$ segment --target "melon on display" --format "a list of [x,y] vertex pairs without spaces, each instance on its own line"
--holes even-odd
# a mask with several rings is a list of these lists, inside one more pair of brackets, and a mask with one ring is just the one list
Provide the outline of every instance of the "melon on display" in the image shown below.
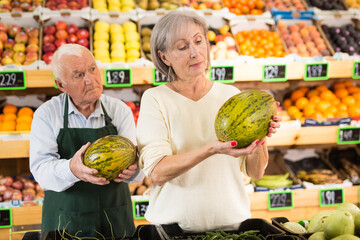
[[98,170],[98,173],[94,176],[100,177],[104,177],[108,180],[112,180],[116,178],[124,169],[128,168],[131,164],[135,163],[136,155],[136,148],[132,142],[128,139],[124,137],[116,135],[108,135],[97,140],[90,145],[86,151],[84,155],[84,164],[87,166]]
[[260,140],[264,138],[268,134],[268,130],[273,117],[277,112],[277,105],[273,97],[267,92],[259,90],[248,90],[235,95],[225,102],[219,110],[215,120],[215,131],[217,136],[220,141],[237,141],[237,145],[236,148],[243,148],[247,146],[257,139]]

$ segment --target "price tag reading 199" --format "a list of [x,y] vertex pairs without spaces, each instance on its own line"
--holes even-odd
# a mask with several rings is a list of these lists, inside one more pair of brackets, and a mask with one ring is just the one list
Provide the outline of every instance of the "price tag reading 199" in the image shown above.
[[133,201],[133,218],[136,219],[144,219],[144,216],[148,206],[149,202],[148,200],[140,200],[138,201]]
[[210,76],[210,80],[214,81],[218,81],[224,83],[233,83],[235,82],[234,77],[234,67],[232,66],[213,66],[212,68],[211,66]]
[[329,78],[328,74],[329,70],[328,67],[328,63],[310,63],[312,64],[307,64],[305,65],[305,69],[304,80],[308,81],[317,80],[326,80]]
[[23,71],[1,71],[0,74],[0,90],[9,90],[26,89],[26,81],[25,72]]
[[288,209],[293,208],[293,196],[292,191],[285,191],[281,192],[269,192],[268,195],[268,208],[269,210],[273,210]]
[[344,200],[344,194],[343,189],[339,188],[337,189],[321,189],[319,192],[320,207],[321,206],[329,206],[341,204]]
[[161,73],[155,68],[153,68],[153,85],[155,85],[155,86],[168,83],[169,81],[166,76]]
[[131,69],[106,69],[105,72],[105,86],[108,87],[125,87],[132,86],[132,73]]

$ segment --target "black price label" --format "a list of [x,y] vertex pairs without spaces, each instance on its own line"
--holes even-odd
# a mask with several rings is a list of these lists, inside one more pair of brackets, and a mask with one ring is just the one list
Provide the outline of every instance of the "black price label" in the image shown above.
[[166,76],[161,73],[155,68],[153,68],[153,85],[157,86],[158,85],[164,84],[169,82],[169,81]]
[[344,202],[344,192],[342,188],[338,188],[336,189],[321,189],[319,192],[320,207],[338,205]]
[[262,81],[265,82],[283,82],[287,80],[287,76],[286,74],[287,70],[287,66],[285,65],[278,64],[276,65],[265,65],[263,66],[263,70]]
[[268,209],[271,210],[275,210],[288,209],[293,208],[293,195],[292,191],[284,191],[280,192],[269,192],[268,195]]
[[13,90],[26,89],[26,76],[24,71],[1,71],[0,74],[0,90]]
[[12,210],[10,209],[0,209],[0,228],[8,228],[12,226]]
[[337,143],[338,144],[359,144],[360,142],[360,127],[344,127],[342,128],[338,128]]
[[108,87],[127,87],[132,86],[132,73],[131,69],[106,69],[105,72],[105,86]]
[[224,83],[233,83],[235,82],[234,77],[234,67],[232,66],[212,66],[210,72],[210,80],[214,81],[218,81]]
[[354,62],[353,66],[353,70],[352,77],[354,79],[360,79],[360,62]]
[[317,80],[326,80],[329,78],[328,74],[329,70],[328,63],[309,63],[311,64],[306,64],[305,67],[304,80],[308,81]]
[[140,200],[138,201],[133,201],[133,218],[136,219],[144,219],[144,216],[146,212],[149,202],[148,200]]

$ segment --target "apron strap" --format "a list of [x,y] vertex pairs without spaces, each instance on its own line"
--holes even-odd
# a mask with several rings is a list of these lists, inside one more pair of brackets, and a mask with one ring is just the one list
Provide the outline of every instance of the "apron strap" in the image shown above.
[[66,95],[65,103],[64,112],[64,124],[63,128],[66,129],[68,128],[68,97],[69,97],[67,93]]
[[108,115],[106,110],[101,101],[101,106],[104,112],[105,118],[105,125],[107,125],[111,123],[112,121],[111,117]]

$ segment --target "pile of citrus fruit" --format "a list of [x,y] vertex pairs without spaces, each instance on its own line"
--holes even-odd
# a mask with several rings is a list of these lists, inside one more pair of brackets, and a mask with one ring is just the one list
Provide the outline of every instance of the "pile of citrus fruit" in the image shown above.
[[241,55],[245,55],[252,56],[256,58],[273,57],[282,57],[286,55],[284,48],[283,43],[280,36],[278,32],[274,32],[263,29],[254,29],[250,30],[239,31],[235,34],[235,38],[239,47]]
[[31,123],[33,118],[33,111],[31,108],[27,107],[23,107],[19,108],[14,105],[10,104],[6,104],[3,108],[2,112],[0,115],[0,131],[30,131],[31,127]]
[[235,14],[238,15],[249,15],[247,14],[256,15],[260,15],[264,13],[265,2],[262,0],[223,0],[224,6],[228,8],[230,12]]
[[351,79],[334,83],[330,88],[322,84],[315,87],[316,88],[301,87],[293,91],[288,98],[283,101],[283,105],[286,109],[292,118],[303,120],[307,118],[311,118],[320,121],[333,118],[360,117],[360,87],[354,85]]

